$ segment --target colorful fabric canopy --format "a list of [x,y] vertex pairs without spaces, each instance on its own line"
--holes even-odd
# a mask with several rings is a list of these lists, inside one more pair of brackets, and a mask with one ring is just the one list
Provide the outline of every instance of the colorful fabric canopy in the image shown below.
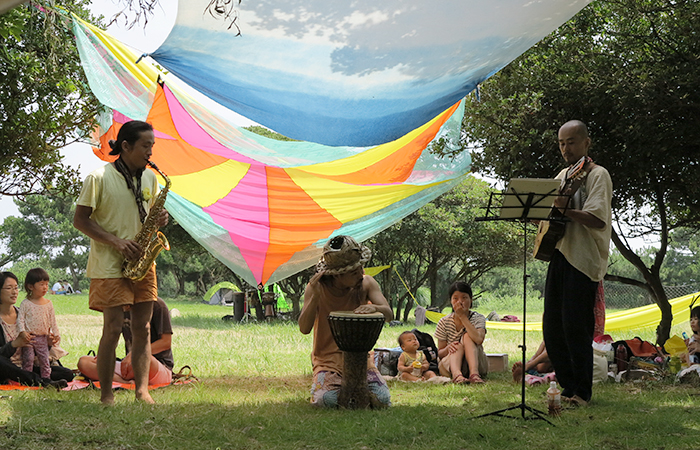
[[481,82],[502,68],[588,4],[590,0],[447,0],[428,2],[421,0],[362,0],[356,1],[308,0],[297,2],[285,0],[248,1],[208,0],[180,0],[175,26],[165,42],[151,56],[164,67],[191,86],[234,111],[291,138],[331,145],[367,146],[393,141],[424,124],[461,99]]
[[154,82],[160,72],[145,60],[134,65],[136,56],[105,33],[76,20],[74,28],[83,65],[91,87],[102,103],[112,108],[112,113],[102,119],[103,129],[98,133],[101,145],[95,152],[102,159],[109,161],[107,140],[114,138],[121,124],[130,119],[146,120],[154,126],[156,138],[152,159],[171,179],[172,185],[165,208],[204,247],[250,284],[271,284],[316,263],[325,242],[333,235],[348,234],[362,241],[394,223],[459,183],[469,171],[470,159],[466,152],[455,159],[437,157],[427,150],[436,139],[449,147],[458,142],[463,109],[459,101],[422,126],[391,142],[370,148],[331,147],[305,142],[286,142],[266,138],[234,126],[193,100],[178,87],[177,80],[162,74],[168,81],[162,87]]

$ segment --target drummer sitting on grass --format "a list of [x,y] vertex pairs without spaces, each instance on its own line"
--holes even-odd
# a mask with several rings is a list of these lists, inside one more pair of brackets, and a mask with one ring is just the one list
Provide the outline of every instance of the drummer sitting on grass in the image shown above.
[[[364,274],[363,265],[370,259],[371,251],[365,246],[358,244],[352,237],[340,235],[330,239],[324,247],[322,256],[316,267],[317,272],[310,280],[305,291],[303,308],[298,321],[301,333],[308,334],[314,329],[312,354],[313,378],[311,393],[311,404],[320,407],[337,407],[343,372],[344,358],[333,337],[327,317],[333,311],[352,311],[357,314],[369,314],[379,312],[383,314],[387,322],[392,319],[392,311],[377,282],[370,276]],[[372,407],[388,406],[390,402],[390,394],[387,384],[375,366],[372,358],[368,358],[367,383],[372,396]]]

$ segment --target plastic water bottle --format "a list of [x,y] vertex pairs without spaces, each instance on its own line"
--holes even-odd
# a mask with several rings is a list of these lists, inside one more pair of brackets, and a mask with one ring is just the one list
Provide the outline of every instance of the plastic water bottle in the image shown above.
[[561,393],[557,386],[556,381],[551,381],[549,389],[546,391],[548,404],[549,415],[554,416],[559,416],[561,412]]

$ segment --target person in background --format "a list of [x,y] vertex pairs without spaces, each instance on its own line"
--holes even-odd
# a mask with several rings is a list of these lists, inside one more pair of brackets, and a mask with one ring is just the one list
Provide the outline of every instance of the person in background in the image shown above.
[[[437,375],[429,369],[429,363],[423,351],[419,350],[420,344],[415,334],[410,331],[405,331],[399,335],[398,342],[403,351],[399,358],[397,366],[400,379],[406,381],[413,381],[428,380]],[[414,369],[420,370],[420,375],[415,375]]]
[[[472,302],[472,292],[471,287],[468,283],[457,281],[450,286],[448,293],[453,310],[452,313],[440,319],[436,328],[435,337],[438,341],[439,370],[441,376],[451,377],[455,384],[484,384],[482,377],[488,373],[488,361],[482,345],[485,337],[486,331],[485,325],[486,319],[483,315],[471,310]],[[468,379],[462,374],[465,369],[469,371]]]
[[60,341],[60,334],[56,320],[52,302],[45,297],[49,289],[49,275],[43,268],[34,268],[29,270],[25,278],[24,286],[28,296],[20,305],[17,320],[17,328],[20,333],[25,332],[32,336],[31,343],[22,347],[22,369],[30,372],[34,368],[35,356],[39,364],[41,378],[50,378],[51,373],[49,349],[52,345],[57,346]]
[[[164,301],[159,297],[153,306],[153,314],[150,322],[151,336],[151,347],[152,355],[150,359],[149,374],[149,385],[153,386],[165,384],[169,384],[172,380],[172,372],[174,365],[174,360],[172,350],[172,328],[169,311]],[[126,357],[120,361],[115,362],[114,380],[123,383],[131,383],[134,379],[134,374],[131,356],[132,340],[130,311],[127,309],[124,313],[124,319],[122,333],[125,343]],[[97,368],[97,357],[83,356],[78,360],[78,369],[86,377],[95,381],[99,381],[99,374]]]
[[[73,378],[72,370],[59,366],[51,366],[51,373],[49,378],[43,378],[38,374],[39,370],[36,366],[32,371],[27,371],[18,366],[21,361],[21,348],[30,344],[33,338],[30,333],[18,331],[17,326],[18,309],[15,305],[19,296],[19,285],[17,277],[11,272],[1,272],[0,279],[0,382],[14,381],[24,385],[35,386],[53,387],[59,389],[66,387]],[[52,345],[54,339],[50,338]]]
[[688,349],[688,359],[687,363],[691,365],[694,364],[700,364],[700,306],[697,306],[691,309],[690,318],[690,325],[693,335],[685,341]]

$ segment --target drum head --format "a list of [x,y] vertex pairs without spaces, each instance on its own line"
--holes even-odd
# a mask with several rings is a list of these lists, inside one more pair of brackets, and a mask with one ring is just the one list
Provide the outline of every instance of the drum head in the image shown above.
[[329,326],[334,339],[340,350],[348,352],[367,352],[372,349],[378,338],[384,325],[385,319],[383,313],[357,314],[351,311],[337,311],[329,313],[328,318]]
[[384,318],[384,315],[380,312],[378,312],[363,314],[354,313],[353,311],[335,311],[329,313],[329,317],[345,318],[368,319]]

